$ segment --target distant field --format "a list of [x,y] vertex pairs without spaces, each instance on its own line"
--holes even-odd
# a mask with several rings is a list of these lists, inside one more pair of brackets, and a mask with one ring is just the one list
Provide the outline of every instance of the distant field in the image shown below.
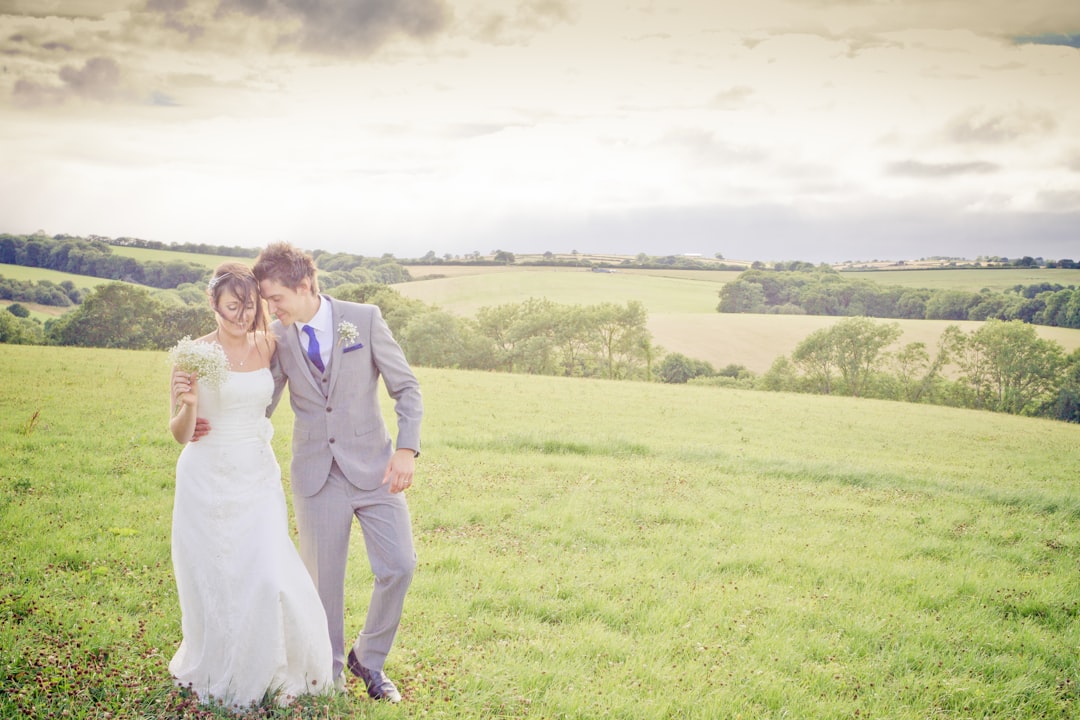
[[[767,370],[779,355],[789,355],[804,338],[816,330],[830,326],[844,318],[820,316],[732,314],[693,315],[668,313],[650,314],[648,326],[656,343],[668,351],[707,361],[718,369],[730,364],[740,364],[759,374]],[[980,327],[981,323],[973,321],[915,320],[883,320],[879,323],[898,322],[903,334],[898,343],[923,342],[932,354],[943,329],[950,324],[959,326],[964,332],[972,332]],[[1068,352],[1080,347],[1080,330],[1035,325],[1038,336],[1059,342]]]
[[[501,265],[497,266],[465,265],[408,265],[407,269],[414,280],[422,280],[432,276],[458,277],[470,275],[481,275],[501,273],[558,271],[563,272],[587,272],[585,268],[556,268],[548,266]],[[626,269],[618,268],[615,274],[641,275],[703,281],[723,284],[737,278],[742,271],[721,271],[678,269],[642,269],[636,268]]]
[[121,246],[111,246],[114,254],[125,257],[131,257],[143,262],[148,261],[166,262],[177,261],[188,262],[204,266],[211,269],[226,261],[239,261],[251,266],[255,258],[236,257],[219,255],[194,253]]
[[977,292],[984,288],[1000,291],[1010,289],[1018,285],[1030,285],[1044,283],[1067,285],[1080,285],[1080,269],[1041,269],[1017,268],[999,270],[983,269],[903,270],[897,270],[842,273],[845,278],[862,279],[887,285],[895,285],[917,288],[944,289],[957,289]]
[[[719,300],[717,282],[705,282],[687,277],[669,277],[632,273],[597,273],[582,269],[562,269],[544,268],[511,272],[467,274],[433,280],[398,284],[393,286],[404,295],[438,306],[449,312],[463,316],[471,316],[481,307],[520,302],[533,298],[546,298],[556,303],[590,305],[605,302],[624,304],[632,299],[642,302],[650,313],[714,313]],[[729,280],[738,273],[725,274]]]
[[[461,270],[445,278],[394,285],[403,294],[469,318],[482,307],[543,297],[562,304],[623,303],[639,299],[649,311],[648,327],[656,342],[666,350],[708,361],[718,368],[734,363],[758,373],[765,372],[779,355],[789,355],[806,336],[843,318],[825,316],[717,314],[719,286],[736,278],[739,272],[621,270],[613,274],[595,273],[579,269],[492,267],[480,269],[449,265],[445,270]],[[1080,284],[1080,271],[1037,271],[1019,270],[936,270],[845,273],[845,277],[867,278],[887,284],[902,281],[913,287],[953,287],[976,291],[992,280],[1002,289],[1043,281]],[[901,320],[902,343],[923,342],[932,350],[945,326],[957,323],[966,333],[977,329],[981,323],[917,320]],[[1080,346],[1080,330],[1035,326],[1039,336],[1059,342],[1068,352]],[[418,267],[409,268],[415,278],[423,275]],[[439,266],[423,266],[435,273]]]
[[30,267],[8,264],[0,264],[0,276],[8,279],[39,282],[43,280],[47,280],[56,284],[69,280],[78,288],[92,288],[112,281],[107,279],[61,272],[42,268]]

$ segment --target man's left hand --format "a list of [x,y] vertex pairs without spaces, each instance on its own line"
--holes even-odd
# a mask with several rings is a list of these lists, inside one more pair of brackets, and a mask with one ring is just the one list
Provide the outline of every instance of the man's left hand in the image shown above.
[[386,470],[382,484],[385,485],[389,482],[391,494],[401,492],[412,486],[415,464],[415,450],[400,447],[391,457]]

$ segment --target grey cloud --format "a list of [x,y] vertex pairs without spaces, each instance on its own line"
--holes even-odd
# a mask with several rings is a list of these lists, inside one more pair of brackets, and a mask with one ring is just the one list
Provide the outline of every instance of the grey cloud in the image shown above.
[[890,163],[886,169],[888,174],[894,176],[932,179],[937,178],[944,178],[961,175],[980,174],[986,174],[998,172],[1001,168],[996,164],[983,161],[948,163],[928,163],[912,160]]
[[1029,44],[1048,45],[1065,46],[1075,48],[1080,48],[1080,33],[1045,33],[1039,35],[1019,36],[1013,37],[1013,42],[1017,44]]
[[146,0],[146,9],[155,12],[163,12],[167,13],[183,11],[187,8],[188,4],[187,0]]
[[42,18],[50,17],[71,18],[96,18],[105,13],[130,9],[137,4],[134,0],[69,0],[50,2],[42,2],[42,0],[0,0],[0,15],[20,16]]
[[[280,39],[297,45],[307,51],[317,53],[367,54],[377,49],[394,35],[402,34],[416,38],[428,38],[447,26],[450,15],[449,7],[444,0],[221,0],[218,9],[219,16],[235,13],[273,23],[281,23],[282,33]],[[161,2],[173,2],[177,0],[157,0]]]
[[976,111],[954,119],[949,124],[945,132],[948,139],[958,143],[1000,144],[1012,142],[1023,137],[1033,135],[1045,135],[1054,131],[1057,125],[1056,121],[1049,113],[1019,110],[1011,113],[986,116]]
[[[581,218],[540,215],[519,218],[492,229],[489,235],[471,235],[461,241],[467,245],[502,247],[512,252],[534,252],[539,248],[556,250],[576,248],[597,252],[668,254],[672,252],[723,253],[726,258],[748,260],[804,260],[814,262],[833,262],[876,258],[900,260],[937,255],[972,258],[982,255],[1017,256],[1021,254],[1051,258],[1076,257],[1076,228],[1080,222],[1080,211],[1029,213],[969,213],[941,203],[873,201],[827,214],[803,212],[781,205],[676,207],[655,207],[621,211],[600,211]],[[558,239],[559,247],[549,247],[553,237]]]
[[126,95],[120,66],[114,59],[107,57],[95,57],[88,60],[81,68],[70,65],[63,66],[57,74],[60,84],[46,84],[24,78],[17,81],[14,88],[15,100],[23,104],[34,105],[66,102],[69,98],[79,98],[104,102],[110,101]]

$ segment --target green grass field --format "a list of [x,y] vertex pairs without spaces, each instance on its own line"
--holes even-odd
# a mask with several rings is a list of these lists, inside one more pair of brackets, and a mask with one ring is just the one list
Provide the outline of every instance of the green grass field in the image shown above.
[[239,261],[249,265],[253,264],[255,258],[239,258],[228,256],[174,251],[170,250],[158,250],[145,248],[114,245],[111,248],[115,255],[134,258],[142,262],[151,261],[163,262],[182,261],[204,266],[211,269],[226,261]]
[[112,281],[105,279],[56,271],[48,269],[0,263],[0,276],[13,280],[38,282],[46,280],[58,285],[65,281],[70,281],[78,288],[93,288]]
[[[352,687],[347,697],[258,717],[355,718],[891,718],[1072,718],[1080,714],[1080,506],[1075,490],[1080,454],[1076,425],[941,407],[700,387],[420,370],[426,405],[424,451],[410,498],[420,563],[388,670],[406,697],[402,707],[377,706]],[[174,467],[179,448],[167,434],[165,353],[0,346],[0,546],[0,716],[9,717],[177,718],[182,701],[170,691],[166,666],[181,636],[168,548]],[[347,632],[359,631],[371,582],[356,532],[347,584]],[[274,446],[286,468],[292,421],[286,408],[276,415]]]
[[632,299],[642,302],[650,313],[714,313],[719,300],[718,293],[722,282],[734,279],[738,273],[707,273],[717,276],[716,281],[704,281],[691,276],[670,276],[625,272],[597,273],[579,268],[539,268],[510,272],[492,272],[471,274],[393,285],[402,294],[440,307],[457,315],[470,316],[482,307],[544,297],[556,303],[589,305],[605,302],[624,304]]

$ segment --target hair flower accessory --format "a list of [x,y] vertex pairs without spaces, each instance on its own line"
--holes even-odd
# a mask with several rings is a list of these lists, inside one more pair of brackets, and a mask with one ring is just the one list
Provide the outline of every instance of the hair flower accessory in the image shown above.
[[337,330],[339,337],[339,343],[343,344],[347,347],[354,345],[359,340],[359,332],[356,326],[350,322],[342,320],[338,325]]
[[219,387],[226,378],[228,371],[228,361],[222,347],[216,343],[194,341],[188,336],[184,336],[169,352],[169,358],[174,366],[185,372],[196,374],[199,381],[211,387]]

